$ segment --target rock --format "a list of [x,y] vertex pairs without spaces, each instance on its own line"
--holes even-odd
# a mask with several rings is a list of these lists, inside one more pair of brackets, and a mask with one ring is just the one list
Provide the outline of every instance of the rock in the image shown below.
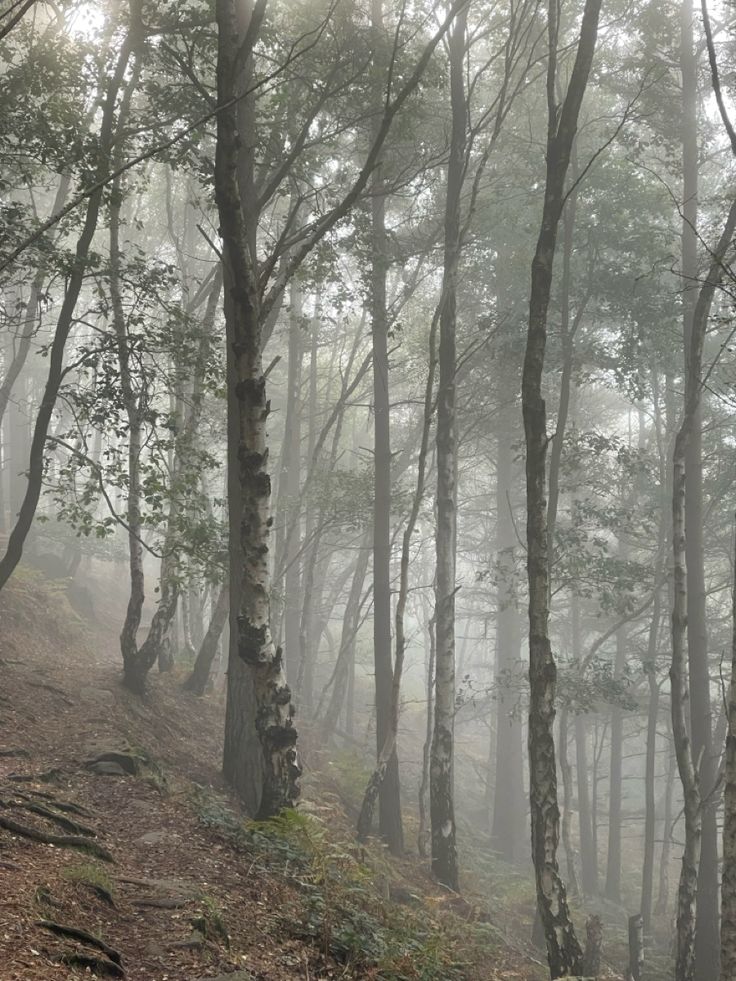
[[162,831],[152,831],[144,834],[135,840],[137,843],[147,845],[154,845],[161,844],[169,840],[170,836],[168,832]]
[[129,775],[127,771],[121,767],[118,763],[101,761],[97,762],[93,761],[85,764],[87,769],[91,772],[97,775],[110,776],[125,776]]
[[140,771],[143,760],[139,757],[131,753],[123,751],[113,750],[99,753],[93,758],[84,763],[86,767],[91,769],[101,763],[108,763],[117,765],[124,773],[131,775],[137,775]]

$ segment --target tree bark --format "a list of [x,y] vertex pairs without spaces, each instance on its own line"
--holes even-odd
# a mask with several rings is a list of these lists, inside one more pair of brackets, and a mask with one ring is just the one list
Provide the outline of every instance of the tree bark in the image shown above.
[[229,614],[229,585],[227,581],[220,589],[217,600],[212,611],[210,622],[190,675],[183,687],[197,695],[203,695],[207,686],[220,639]]
[[417,841],[419,855],[423,858],[427,858],[427,846],[431,839],[431,832],[428,821],[427,804],[429,785],[429,773],[432,733],[434,725],[434,697],[436,650],[433,613],[427,622],[426,639],[428,654],[425,665],[426,673],[426,721],[422,760],[421,779],[418,794],[419,823]]
[[276,511],[279,530],[276,552],[276,567],[285,569],[282,580],[283,596],[282,600],[287,676],[298,695],[299,649],[301,601],[301,584],[300,559],[301,535],[300,531],[301,413],[302,337],[303,299],[300,285],[293,281],[290,285],[287,386],[286,408]]
[[571,895],[579,897],[580,893],[575,864],[575,854],[571,832],[571,819],[573,788],[572,769],[569,759],[568,747],[569,729],[569,714],[566,706],[560,714],[559,731],[559,745],[560,769],[563,785],[563,801],[561,823],[561,829],[562,841],[566,859],[568,889]]
[[548,9],[549,53],[547,80],[548,120],[546,178],[542,222],[532,267],[528,333],[522,380],[522,402],[526,450],[527,518],[527,564],[529,588],[529,617],[530,693],[529,730],[530,792],[532,835],[532,856],[535,870],[538,910],[544,928],[551,978],[582,973],[582,952],[575,934],[558,865],[559,816],[553,723],[555,712],[556,666],[549,638],[549,566],[546,489],[546,411],[542,390],[548,316],[557,233],[564,202],[564,188],[581,105],[587,84],[595,48],[601,0],[586,0],[574,64],[563,106],[556,105],[556,64],[558,45],[557,3],[551,2]]
[[256,5],[239,12],[234,0],[217,0],[218,48],[217,73],[218,103],[225,107],[218,113],[215,167],[215,193],[220,224],[228,301],[225,306],[228,340],[233,356],[237,418],[237,452],[241,515],[239,549],[242,571],[239,594],[231,595],[231,605],[237,612],[237,653],[251,670],[257,709],[255,723],[263,754],[263,784],[258,816],[264,819],[294,805],[298,796],[300,771],[296,749],[297,734],[281,649],[277,649],[270,632],[270,579],[269,557],[271,480],[267,470],[268,452],[266,426],[270,408],[263,368],[261,306],[253,219],[252,151],[245,157],[239,152],[242,141],[255,139],[242,125],[250,106],[240,107],[233,100],[242,90],[242,82],[252,74],[252,50],[242,49],[257,37],[262,9]]
[[686,637],[688,604],[686,503],[687,463],[690,442],[698,427],[702,393],[702,366],[703,346],[714,294],[724,275],[724,260],[731,247],[736,224],[736,199],[731,202],[727,218],[717,244],[711,251],[708,273],[699,290],[693,311],[687,346],[684,403],[682,419],[675,441],[672,468],[672,541],[674,568],[674,588],[672,618],[672,661],[670,670],[672,725],[678,769],[683,789],[685,824],[685,841],[678,893],[676,981],[691,981],[695,976],[695,945],[699,865],[701,854],[703,799],[689,728]]
[[[595,896],[598,891],[597,851],[594,844],[593,827],[588,779],[587,740],[587,726],[585,717],[579,711],[575,716],[576,778],[577,783],[582,889],[585,896]],[[582,664],[582,645],[579,596],[573,594],[571,598],[573,663]]]
[[524,861],[527,846],[524,832],[527,807],[525,802],[522,724],[514,705],[517,695],[506,687],[509,676],[521,669],[521,635],[514,555],[517,542],[512,513],[513,500],[512,494],[516,485],[514,440],[519,421],[516,404],[517,373],[504,358],[499,375],[499,410],[496,467],[496,540],[498,579],[496,609],[496,663],[497,685],[496,712],[495,783],[491,834],[492,846],[504,861],[511,863]]
[[455,642],[456,547],[457,514],[456,327],[457,292],[461,244],[460,216],[467,135],[467,109],[464,74],[466,43],[467,7],[463,7],[458,14],[449,39],[451,116],[452,123],[445,206],[444,261],[440,318],[436,450],[437,483],[436,512],[436,574],[435,589],[436,611],[436,677],[434,723],[430,762],[430,810],[432,841],[432,870],[438,880],[453,890],[459,890],[454,801]]
[[[391,465],[388,330],[386,287],[388,260],[388,244],[385,225],[386,195],[381,167],[377,166],[373,175],[371,205],[372,212],[371,313],[371,330],[373,350],[374,410],[374,466],[375,470],[373,535],[374,610],[373,617],[376,700],[376,754],[378,758],[390,732],[393,673],[391,643]],[[398,758],[395,747],[380,786],[379,803],[379,832],[393,854],[400,854],[403,850],[403,833],[401,812]],[[379,68],[383,60],[378,53],[384,50],[382,0],[372,0],[371,17]],[[379,71],[374,79],[376,111],[383,101],[383,75]]]
[[323,742],[327,743],[334,733],[343,707],[348,682],[349,666],[354,658],[356,636],[360,625],[361,615],[361,598],[369,561],[371,529],[369,528],[362,539],[344,614],[340,646],[332,678],[332,689],[329,701],[321,723]]
[[[623,709],[618,705],[612,705],[611,714],[608,831],[608,841],[605,896],[610,902],[621,904],[621,832],[622,786],[623,730]],[[621,678],[626,660],[626,633],[623,627],[616,631],[616,653],[614,669],[614,675],[617,680]]]
[[[716,762],[713,752],[703,541],[702,409],[700,403],[696,408],[685,453],[685,503],[687,593],[686,604],[687,626],[687,654],[689,685],[689,711],[693,757],[696,763],[702,809],[701,822],[701,852],[698,866],[694,977],[699,981],[710,981],[718,975],[719,941],[717,796],[713,794],[716,778]],[[683,198],[682,211],[682,290],[685,362],[687,373],[699,279],[698,244],[698,60],[693,42],[693,0],[683,0],[681,15],[682,137]]]
[[724,790],[723,851],[720,951],[720,981],[729,981],[736,976],[736,555],[734,561],[734,576],[732,600],[732,631],[731,676],[727,704],[727,729],[725,755]]

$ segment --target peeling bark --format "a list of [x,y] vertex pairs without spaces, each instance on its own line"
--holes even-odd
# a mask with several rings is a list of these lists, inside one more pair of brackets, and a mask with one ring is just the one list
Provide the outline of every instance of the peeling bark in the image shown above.
[[255,249],[255,228],[247,209],[255,206],[251,162],[241,156],[241,125],[249,107],[240,110],[234,99],[252,70],[252,51],[242,48],[246,41],[253,44],[263,12],[263,4],[241,11],[233,0],[217,0],[218,48],[217,77],[218,103],[225,107],[218,113],[215,170],[215,192],[222,238],[227,300],[225,307],[228,343],[232,350],[237,421],[237,469],[240,492],[240,556],[242,580],[230,603],[237,612],[237,653],[251,672],[256,708],[255,725],[260,741],[263,759],[263,784],[257,817],[268,818],[297,803],[300,771],[296,748],[297,734],[281,650],[277,648],[270,633],[270,579],[269,556],[271,483],[268,468],[266,424],[270,410],[263,367],[261,303]]

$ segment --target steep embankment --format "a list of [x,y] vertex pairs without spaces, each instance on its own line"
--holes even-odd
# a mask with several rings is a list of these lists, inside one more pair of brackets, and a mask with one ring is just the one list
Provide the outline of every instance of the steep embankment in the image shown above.
[[356,847],[339,798],[311,775],[302,812],[261,826],[246,822],[218,777],[222,709],[217,702],[184,695],[172,678],[154,678],[146,700],[136,699],[120,687],[112,623],[85,627],[72,611],[62,588],[23,568],[0,598],[0,978],[5,981],[105,976],[164,981],[324,978],[531,979],[545,976],[533,959],[515,951],[479,909],[466,901],[442,895],[415,861],[389,862],[378,846]]

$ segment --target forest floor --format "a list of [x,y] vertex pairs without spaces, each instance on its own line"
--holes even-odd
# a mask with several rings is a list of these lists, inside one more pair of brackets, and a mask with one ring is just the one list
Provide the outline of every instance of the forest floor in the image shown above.
[[547,976],[536,955],[495,912],[478,901],[440,891],[418,859],[390,860],[379,845],[357,846],[341,796],[314,772],[306,778],[302,810],[277,821],[258,824],[246,820],[218,774],[223,712],[218,700],[185,695],[171,677],[152,676],[149,694],[142,701],[123,690],[111,624],[85,628],[69,607],[62,589],[22,568],[0,598],[0,981],[51,981],[81,977],[122,977],[144,981],[267,981],[352,978],[490,981],[501,979],[536,980]]

